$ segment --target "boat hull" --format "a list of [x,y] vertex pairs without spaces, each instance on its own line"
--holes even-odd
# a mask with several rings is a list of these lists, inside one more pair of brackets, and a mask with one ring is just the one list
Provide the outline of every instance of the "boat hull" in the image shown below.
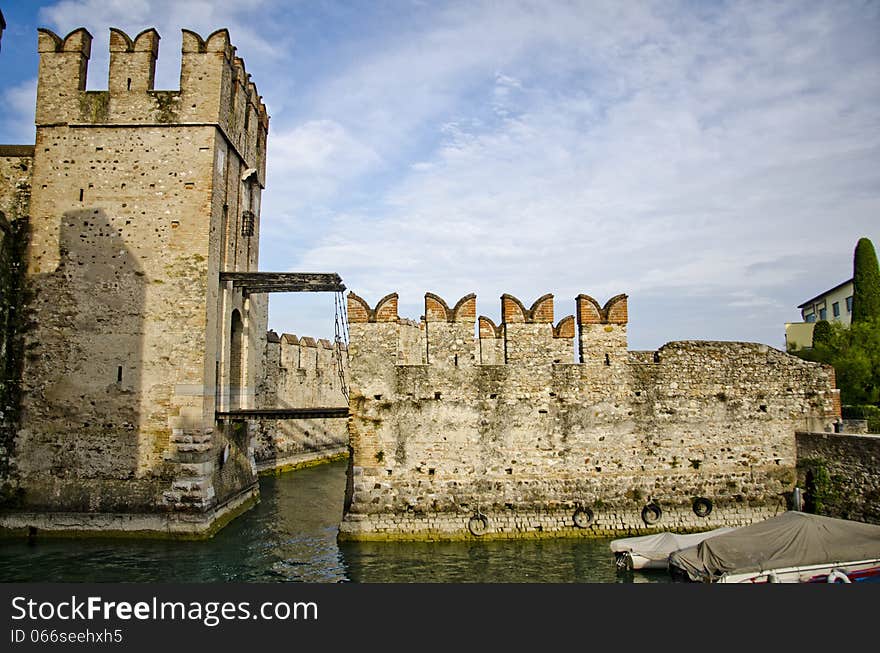
[[723,583],[751,583],[756,584],[772,582],[787,583],[827,583],[840,582],[844,583],[863,582],[880,582],[880,559],[867,560],[838,563],[821,564],[765,570],[757,572],[725,574],[714,582]]

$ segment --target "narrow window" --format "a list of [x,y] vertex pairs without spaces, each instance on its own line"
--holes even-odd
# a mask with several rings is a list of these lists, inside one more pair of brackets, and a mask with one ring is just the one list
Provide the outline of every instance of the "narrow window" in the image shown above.
[[832,305],[833,316],[836,318],[840,317],[840,309],[839,302],[834,302]]
[[819,311],[819,320],[824,322],[827,318],[827,309],[822,307]]
[[80,189],[79,192],[79,200],[81,203],[84,199],[84,189]]
[[122,366],[118,366],[117,369],[117,383],[121,383],[122,381],[122,376],[123,370]]
[[127,81],[127,90],[130,91],[131,89],[131,82],[132,82],[131,78],[128,78]]
[[255,216],[253,212],[249,210],[243,212],[241,226],[241,235],[245,237],[252,237],[254,234],[254,228]]
[[852,308],[853,298],[854,297],[850,296],[846,298],[846,309],[848,313],[852,313]]
[[606,353],[605,356],[605,364],[606,366],[610,366],[610,357],[608,353]]

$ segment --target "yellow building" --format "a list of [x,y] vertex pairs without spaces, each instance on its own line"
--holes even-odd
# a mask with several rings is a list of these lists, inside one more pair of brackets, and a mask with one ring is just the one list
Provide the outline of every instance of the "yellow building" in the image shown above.
[[803,321],[785,324],[786,350],[808,348],[812,346],[812,337],[814,325],[818,321],[825,320],[849,326],[851,322],[853,295],[853,280],[849,279],[799,305]]

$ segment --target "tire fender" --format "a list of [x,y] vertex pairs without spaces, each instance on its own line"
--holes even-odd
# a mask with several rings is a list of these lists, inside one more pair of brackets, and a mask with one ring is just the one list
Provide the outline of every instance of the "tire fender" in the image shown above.
[[592,510],[587,507],[579,507],[573,514],[573,523],[579,528],[587,528],[592,524],[594,517]]
[[662,516],[662,510],[658,504],[652,501],[643,507],[641,514],[642,519],[646,525],[651,525],[659,522]]

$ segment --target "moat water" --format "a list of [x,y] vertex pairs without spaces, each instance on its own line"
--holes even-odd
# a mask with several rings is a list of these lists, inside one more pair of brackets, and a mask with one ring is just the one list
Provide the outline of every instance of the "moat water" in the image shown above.
[[22,540],[0,540],[0,582],[356,582],[367,583],[418,582],[483,583],[516,582],[562,583],[671,582],[666,572],[617,575],[607,539],[556,539],[509,541],[475,541],[455,543],[337,543],[338,523],[342,513],[346,461],[342,461],[261,479],[261,503],[231,523],[210,540],[201,542],[101,539],[38,539],[30,544]]

